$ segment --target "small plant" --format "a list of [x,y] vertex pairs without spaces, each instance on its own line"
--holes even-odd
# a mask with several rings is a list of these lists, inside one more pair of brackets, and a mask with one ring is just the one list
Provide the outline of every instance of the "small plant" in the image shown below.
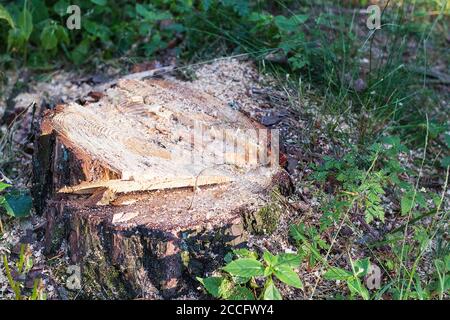
[[299,254],[302,258],[304,257],[308,260],[308,264],[309,268],[314,268],[321,259],[321,255],[320,251],[329,249],[329,246],[325,240],[323,240],[317,229],[313,226],[305,226],[305,224],[301,223],[297,225],[292,225],[290,229],[290,234],[294,240],[296,240],[299,248],[300,254]]
[[361,296],[365,300],[369,300],[370,296],[367,289],[364,285],[362,281],[367,274],[370,266],[370,262],[368,258],[363,259],[355,261],[350,260],[352,270],[351,271],[336,267],[332,267],[328,269],[324,275],[324,278],[328,280],[334,280],[345,281],[350,291],[352,296],[357,295]]
[[[301,289],[303,285],[298,275],[294,269],[300,266],[300,258],[297,254],[285,253],[274,255],[267,251],[263,253],[262,259],[259,259],[257,254],[246,249],[233,250],[233,253],[226,256],[227,265],[221,269],[223,275],[204,278],[196,278],[205,287],[206,291],[215,297],[228,300],[252,300],[256,299],[265,300],[281,300],[282,296],[275,282],[275,278],[290,286]],[[233,255],[237,255],[237,259],[231,260]]]
[[21,11],[17,14],[16,19],[0,4],[0,20],[6,20],[10,28],[7,39],[8,51],[17,52],[22,52],[24,55],[24,60],[26,60],[27,52],[27,45],[33,30],[32,16],[28,5],[28,1],[24,1],[23,7]]
[[[22,291],[23,283],[19,281],[14,280],[12,272],[9,265],[7,256],[3,254],[3,264],[6,274],[8,281],[10,287],[14,293],[16,300],[46,300],[46,295],[42,279],[38,278],[34,280],[33,288],[31,294],[28,296],[24,295]],[[18,278],[25,278],[33,266],[33,262],[29,248],[29,246],[22,243],[20,249],[19,260],[14,264],[15,266],[14,270]]]

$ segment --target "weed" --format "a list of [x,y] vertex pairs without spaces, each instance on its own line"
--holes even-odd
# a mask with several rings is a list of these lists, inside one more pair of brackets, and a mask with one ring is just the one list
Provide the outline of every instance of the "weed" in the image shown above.
[[[205,288],[209,293],[215,297],[230,300],[242,299],[249,300],[259,299],[264,300],[281,300],[282,296],[276,285],[275,278],[291,287],[302,289],[303,285],[298,275],[293,269],[298,268],[300,264],[300,257],[295,254],[285,253],[274,255],[267,251],[264,252],[261,260],[256,253],[245,249],[238,249],[224,257],[228,264],[222,268],[222,276],[217,276],[197,279]],[[232,260],[233,255],[237,256],[237,259]]]

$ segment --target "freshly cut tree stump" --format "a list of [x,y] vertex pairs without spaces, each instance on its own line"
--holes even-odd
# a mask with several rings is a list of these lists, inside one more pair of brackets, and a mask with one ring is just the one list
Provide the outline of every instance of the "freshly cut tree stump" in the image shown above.
[[82,275],[81,282],[85,295],[98,298],[175,297],[197,286],[195,278],[215,269],[222,263],[222,258],[230,247],[244,243],[248,232],[269,232],[273,230],[280,212],[273,195],[278,191],[289,188],[289,177],[278,164],[278,136],[212,96],[192,89],[184,83],[174,80],[125,80],[120,81],[97,102],[82,106],[74,103],[58,106],[44,115],[34,158],[34,198],[37,211],[45,214],[47,219],[46,248],[48,254],[55,254],[65,239],[73,263],[81,266]]

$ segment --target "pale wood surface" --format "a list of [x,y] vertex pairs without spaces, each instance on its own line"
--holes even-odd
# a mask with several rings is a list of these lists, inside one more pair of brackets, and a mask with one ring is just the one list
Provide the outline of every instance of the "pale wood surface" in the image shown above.
[[[57,138],[82,161],[87,181],[80,181],[79,185],[65,186],[58,191],[65,193],[89,194],[102,187],[115,192],[124,193],[186,187],[195,187],[234,182],[234,188],[245,190],[244,194],[269,185],[273,174],[279,170],[278,166],[262,164],[267,162],[271,156],[268,152],[267,145],[258,141],[257,129],[265,129],[261,126],[212,96],[192,89],[180,81],[154,80],[134,80],[124,79],[117,82],[117,87],[109,89],[100,101],[83,106],[73,103],[63,106],[59,106],[45,117],[42,127],[43,134],[56,133]],[[106,172],[101,179],[89,179],[93,166],[100,167]],[[260,135],[268,135],[267,131],[262,130]],[[201,139],[198,134],[200,128],[202,135]]]

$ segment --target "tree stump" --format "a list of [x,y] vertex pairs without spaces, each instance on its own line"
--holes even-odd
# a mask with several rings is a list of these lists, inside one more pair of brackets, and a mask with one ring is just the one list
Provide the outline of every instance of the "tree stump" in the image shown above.
[[41,133],[36,142],[36,153],[34,159],[34,199],[37,212],[46,215],[46,254],[54,254],[66,240],[71,261],[81,267],[82,274],[81,281],[86,297],[101,298],[167,298],[176,297],[198,286],[194,276],[201,276],[221,265],[223,257],[229,248],[244,243],[249,232],[271,232],[276,225],[279,209],[273,198],[274,192],[289,188],[289,177],[278,164],[278,136],[212,96],[196,90],[177,80],[120,80],[97,102],[81,106],[75,103],[59,106],[43,115]]

